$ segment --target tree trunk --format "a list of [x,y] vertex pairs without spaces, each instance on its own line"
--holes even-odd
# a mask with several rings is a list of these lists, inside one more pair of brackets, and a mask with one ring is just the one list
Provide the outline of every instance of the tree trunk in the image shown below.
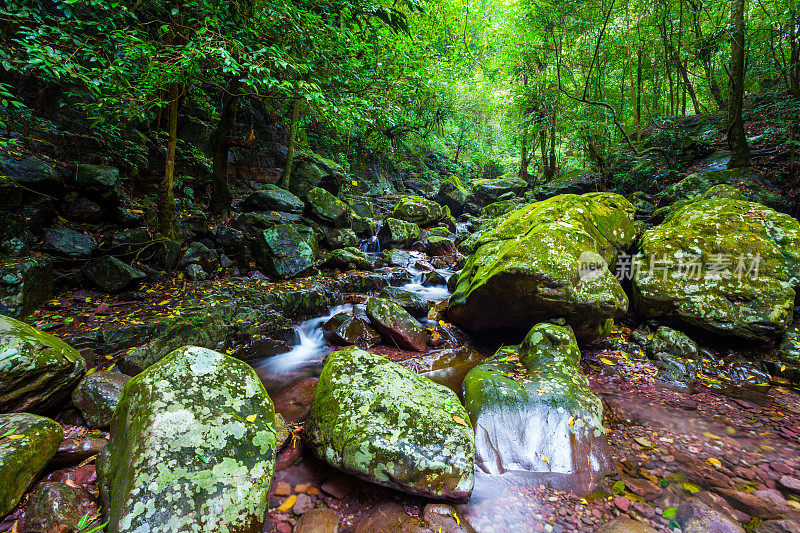
[[159,203],[158,222],[159,232],[163,237],[172,239],[176,237],[175,213],[175,205],[173,192],[174,170],[177,139],[177,131],[179,96],[179,85],[173,82],[170,86],[170,100],[168,126],[168,142],[164,177],[161,182],[159,190],[160,199]]
[[291,124],[290,128],[286,160],[283,173],[279,182],[279,186],[288,190],[291,176],[296,138],[298,123],[299,110],[301,101],[299,97],[293,99]]
[[790,65],[788,72],[790,83],[790,91],[793,97],[800,98],[800,43],[798,43],[797,24],[797,18],[795,12],[794,3],[792,0],[789,5],[790,19]]
[[637,141],[641,141],[641,108],[642,86],[642,55],[641,44],[637,52],[637,68],[635,98],[634,117],[636,129]]
[[731,41],[730,84],[728,141],[731,152],[731,158],[728,164],[728,168],[737,168],[750,166],[750,156],[744,129],[743,114],[745,47],[744,7],[745,0],[731,0]]
[[223,97],[219,123],[212,137],[213,152],[212,169],[212,182],[213,186],[210,207],[212,215],[219,217],[226,217],[229,213],[232,197],[228,180],[228,170],[229,138],[235,125],[238,106],[240,81],[237,77],[230,81]]

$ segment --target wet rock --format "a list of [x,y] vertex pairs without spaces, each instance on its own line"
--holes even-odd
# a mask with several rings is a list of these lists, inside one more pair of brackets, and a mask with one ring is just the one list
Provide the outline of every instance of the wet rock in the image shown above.
[[81,381],[72,393],[73,404],[79,409],[88,427],[93,428],[104,428],[109,426],[115,408],[121,395],[123,387],[130,377],[123,374],[104,371],[99,371],[88,375]]
[[458,176],[453,175],[443,181],[436,195],[435,199],[437,203],[448,207],[454,216],[460,216],[464,209],[464,205],[467,199],[469,192],[461,180]]
[[61,178],[57,170],[40,159],[34,157],[30,157],[19,160],[8,157],[5,153],[0,156],[0,173],[17,183],[31,189],[50,194],[61,189],[63,185]]
[[563,317],[574,329],[579,338],[592,341],[606,334],[613,318],[623,315],[628,307],[628,300],[617,278],[607,267],[614,264],[618,253],[628,248],[634,238],[633,221],[634,209],[626,199],[613,193],[594,193],[581,196],[561,195],[514,211],[471,238],[469,244],[462,245],[470,255],[459,277],[456,289],[450,299],[448,314],[453,322],[466,330],[481,331],[502,328],[526,329],[542,320]]
[[400,199],[393,210],[392,217],[409,222],[414,223],[421,227],[426,227],[434,224],[440,220],[443,216],[442,208],[438,203],[415,196],[408,196]]
[[81,271],[86,278],[103,291],[112,293],[121,291],[131,287],[141,281],[146,277],[145,273],[123,262],[117,258],[112,256],[105,256],[88,261],[81,270]]
[[358,238],[353,230],[349,228],[326,228],[324,242],[329,249],[336,249],[341,248],[354,247],[358,245]]
[[778,481],[779,485],[785,489],[790,491],[796,493],[800,494],[800,481],[797,477],[786,475],[782,475]]
[[84,360],[76,350],[59,339],[12,318],[0,315],[0,344],[4,347],[0,360],[0,412],[26,412],[43,413],[60,406],[69,396],[86,371]]
[[370,292],[378,291],[388,285],[388,281],[383,275],[375,273],[357,272],[348,272],[334,280],[333,286],[342,293],[357,293],[364,294]]
[[404,221],[391,217],[386,219],[378,232],[378,238],[382,249],[388,249],[394,247],[401,247],[410,245],[418,239],[420,235],[420,231],[419,226],[414,223]]
[[294,533],[338,533],[339,529],[339,518],[336,512],[327,508],[316,508],[308,511],[303,514],[297,522],[293,530]]
[[406,250],[391,249],[387,255],[387,263],[392,266],[403,268],[410,268],[419,260],[419,254]]
[[626,488],[632,492],[648,501],[654,500],[662,494],[663,490],[657,485],[645,479],[633,478],[625,478],[624,480]]
[[648,353],[653,356],[659,353],[663,353],[675,356],[679,358],[694,359],[698,359],[698,346],[689,336],[679,331],[664,326],[660,326],[648,341],[647,346]]
[[0,439],[0,516],[4,516],[16,507],[28,486],[55,454],[64,435],[61,426],[53,420],[25,413],[15,413],[13,414],[0,414],[0,434],[4,435],[10,431],[13,439],[6,436]]
[[189,279],[196,281],[202,281],[207,279],[208,275],[201,265],[197,264],[191,264],[186,267],[184,271]]
[[678,507],[678,511],[676,517],[681,526],[683,533],[744,533],[744,529],[736,522],[705,504],[697,500],[689,500],[684,502]]
[[356,525],[354,533],[371,533],[375,532],[388,533],[427,533],[428,529],[420,519],[411,516],[398,504],[394,502],[381,502],[364,514]]
[[758,528],[758,533],[800,533],[800,522],[794,520],[785,519],[781,520],[770,520],[762,521]]
[[357,248],[353,247],[348,247],[335,250],[327,255],[320,267],[324,268],[350,270],[356,269],[361,270],[373,270],[373,265],[364,252]]
[[[633,285],[637,311],[648,318],[675,319],[719,334],[736,336],[754,340],[767,340],[783,335],[791,321],[796,289],[800,284],[800,222],[759,204],[731,199],[711,199],[696,201],[679,210],[662,225],[645,232],[640,241],[639,249],[645,258],[658,257],[658,265],[644,261]],[[757,255],[757,281],[749,270],[753,265]],[[687,266],[691,260],[700,266],[701,272]],[[694,259],[699,251],[703,257]]]
[[81,223],[99,223],[103,217],[103,209],[101,205],[85,197],[77,196],[73,194],[71,199],[69,196],[65,200],[65,204],[63,209],[63,213],[66,218],[73,221]]
[[483,361],[485,357],[475,350],[467,346],[461,346],[454,348],[447,348],[435,351],[417,358],[411,358],[401,361],[400,364],[416,373],[437,383],[446,386],[455,392],[460,393],[463,380],[467,373]]
[[309,274],[314,271],[314,263],[315,253],[292,224],[279,224],[262,231],[255,245],[254,255],[259,265],[267,269],[270,274],[282,279],[286,279]]
[[787,510],[786,506],[776,505],[774,502],[765,500],[756,495],[740,491],[730,488],[718,488],[714,490],[724,498],[733,508],[742,512],[752,517],[765,519],[772,518],[780,518],[783,513]]
[[414,317],[419,318],[427,316],[428,312],[428,303],[424,300],[416,293],[399,287],[387,286],[382,289],[379,294],[380,298],[383,298],[391,300],[399,305],[410,314]]
[[79,523],[84,516],[94,517],[98,512],[98,506],[91,494],[83,488],[71,486],[65,483],[48,481],[39,484],[28,501],[25,514],[20,523],[20,530],[29,533],[48,533],[64,531],[80,531]]
[[304,203],[296,196],[290,192],[281,188],[274,184],[266,184],[246,197],[241,205],[242,210],[247,211],[276,211],[301,214],[304,209]]
[[339,313],[326,322],[323,326],[326,338],[338,345],[343,346],[356,345],[362,347],[368,347],[379,343],[382,337],[371,328],[365,320],[359,317],[355,317],[347,313]]
[[436,271],[431,271],[426,273],[422,277],[422,285],[427,287],[440,286],[446,286],[447,280],[443,275]]
[[334,194],[338,194],[341,187],[346,182],[346,177],[341,166],[334,162],[312,153],[313,154],[298,154],[294,156],[292,178],[290,185],[290,191],[302,199],[313,187],[320,187]]
[[466,412],[454,393],[378,355],[351,348],[331,353],[328,357],[314,395],[310,414],[303,431],[304,439],[317,456],[340,469],[371,482],[431,498],[461,500],[467,499],[472,490],[474,445],[473,432],[466,419]]
[[607,522],[606,522],[593,531],[596,533],[656,533],[657,530],[648,525],[623,515]]
[[360,237],[365,238],[374,236],[377,232],[379,225],[377,221],[371,218],[360,216],[353,211],[348,212],[349,227]]
[[397,304],[384,298],[370,297],[367,301],[366,313],[375,329],[380,333],[387,343],[394,344],[402,348],[420,351],[425,351],[427,344],[427,334],[425,328],[405,310]]
[[446,237],[432,235],[428,239],[427,252],[429,256],[448,256],[456,253],[455,245],[453,240]]
[[488,473],[495,474],[510,470],[572,474],[577,479],[591,481],[604,474],[610,465],[608,444],[602,422],[602,402],[592,391],[580,368],[580,351],[571,328],[542,323],[533,327],[519,348],[502,348],[491,358],[468,373],[463,384],[465,404],[476,431],[476,466]]
[[80,231],[64,227],[49,228],[45,233],[43,245],[44,250],[54,255],[70,259],[77,259],[88,258],[97,248],[97,241],[91,236]]
[[63,468],[76,466],[86,459],[95,455],[101,452],[108,442],[105,438],[98,436],[87,436],[83,437],[64,439],[59,446],[57,451],[52,460],[48,464],[50,468]]
[[349,206],[337,198],[329,192],[321,188],[312,188],[306,195],[308,214],[323,223],[335,227],[341,227],[347,220],[347,215],[350,210]]
[[18,317],[26,316],[48,301],[52,294],[54,277],[53,272],[52,260],[44,257],[32,258],[6,259],[0,267],[0,314]]
[[267,507],[270,483],[275,461],[276,435],[273,404],[253,369],[243,362],[204,348],[183,346],[126,383],[112,421],[110,443],[98,459],[98,469],[104,512],[109,519],[108,532],[133,531],[139,528],[166,531],[186,530],[260,532]]
[[139,254],[146,248],[152,244],[153,238],[145,228],[135,229],[119,231],[112,234],[103,239],[102,247],[105,252],[118,256],[135,256]]
[[423,511],[423,518],[426,524],[433,532],[442,533],[475,533],[475,529],[466,521],[456,509],[449,505],[441,503],[431,503],[426,505]]

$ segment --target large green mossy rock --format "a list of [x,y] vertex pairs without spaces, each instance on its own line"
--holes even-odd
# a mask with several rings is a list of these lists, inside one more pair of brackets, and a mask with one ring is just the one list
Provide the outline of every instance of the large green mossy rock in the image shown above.
[[602,425],[602,402],[592,391],[580,368],[580,351],[571,328],[542,323],[533,327],[519,347],[502,348],[490,359],[471,370],[464,379],[463,390],[466,407],[476,431],[476,466],[489,473],[496,474],[509,470],[573,474],[594,480],[603,475],[610,465],[606,433]]
[[474,203],[481,207],[497,201],[504,195],[508,193],[512,193],[516,195],[522,195],[528,187],[528,183],[524,180],[518,178],[512,173],[493,179],[473,180],[472,189],[467,202]]
[[458,176],[453,175],[444,180],[441,185],[435,199],[437,203],[448,207],[454,216],[458,216],[462,214],[469,192],[467,188]]
[[391,216],[398,219],[414,223],[422,227],[426,227],[436,223],[443,217],[443,212],[441,207],[438,203],[415,196],[409,196],[401,199],[396,205]]
[[310,215],[321,222],[330,226],[339,227],[345,223],[350,209],[347,205],[325,189],[316,187],[310,190],[306,195],[307,207]]
[[313,273],[315,254],[305,238],[293,224],[278,224],[262,231],[255,243],[254,255],[258,264],[264,268],[272,275],[281,279],[288,279]]
[[792,205],[791,201],[784,192],[757,173],[750,169],[732,169],[718,171],[695,173],[691,174],[679,182],[667,188],[663,195],[666,201],[677,202],[685,202],[695,200],[701,195],[716,185],[726,185],[736,189],[749,201],[763,204],[779,211],[787,211],[791,209]]
[[414,223],[390,217],[386,219],[377,234],[382,249],[388,249],[394,247],[398,247],[409,246],[419,239],[420,235],[420,229],[418,225]]
[[327,359],[316,388],[309,417],[304,426],[304,439],[317,456],[339,469],[371,482],[431,498],[459,500],[468,500],[473,484],[474,437],[465,409],[452,391],[378,355],[352,348],[331,353]]
[[5,516],[16,507],[28,486],[54,456],[64,436],[61,426],[51,419],[25,413],[15,413],[11,414],[0,414],[0,435],[7,435],[0,439],[0,516]]
[[62,405],[85,373],[86,369],[85,361],[77,351],[56,337],[38,330],[22,322],[0,314],[0,412],[22,412],[45,413]]
[[104,513],[109,520],[107,531],[113,533],[139,531],[183,532],[260,532],[268,505],[268,494],[274,466],[276,443],[274,407],[257,375],[246,363],[205,348],[187,346],[176,350],[125,384],[111,424],[111,440],[101,456],[98,464]]
[[[780,336],[791,322],[796,291],[800,284],[800,224],[797,220],[759,204],[740,200],[723,198],[699,200],[677,211],[662,225],[644,232],[638,248],[645,259],[633,284],[635,304],[638,312],[646,317],[675,319],[716,333],[756,340],[766,340]],[[757,264],[757,276],[750,268]]]
[[[481,331],[504,328],[528,329],[539,321],[555,318],[565,318],[581,339],[591,340],[603,335],[613,319],[627,312],[628,300],[619,282],[611,271],[602,265],[614,266],[618,254],[631,246],[634,235],[634,208],[624,197],[611,193],[591,193],[582,196],[562,195],[518,209],[483,226],[478,234],[461,248],[470,254],[450,301],[448,313],[454,323],[468,330]],[[588,264],[600,264],[601,268],[586,271]]]
[[428,336],[424,326],[399,304],[386,298],[371,297],[367,300],[366,313],[371,323],[384,339],[385,343],[389,345],[394,345],[404,349],[422,351],[426,349]]

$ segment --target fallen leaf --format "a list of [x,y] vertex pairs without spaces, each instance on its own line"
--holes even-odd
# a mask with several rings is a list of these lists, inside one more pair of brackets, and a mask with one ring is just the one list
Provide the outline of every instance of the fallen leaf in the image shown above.
[[459,424],[464,426],[468,426],[468,425],[464,419],[458,416],[454,415],[453,418],[454,421]]
[[246,417],[246,420],[251,423],[255,421],[257,418],[257,414],[253,414]]
[[292,508],[297,500],[297,495],[290,495],[276,510],[280,512],[285,512]]
[[708,457],[710,458],[707,458],[707,462],[716,468],[721,468],[722,464],[721,463],[718,459],[712,457]]

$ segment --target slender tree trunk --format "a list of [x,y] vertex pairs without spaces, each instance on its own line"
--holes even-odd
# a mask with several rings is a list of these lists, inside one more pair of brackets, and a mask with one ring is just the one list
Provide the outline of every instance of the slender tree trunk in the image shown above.
[[728,168],[737,168],[750,166],[750,156],[744,129],[743,114],[743,104],[745,57],[745,35],[744,18],[745,0],[731,0],[731,41],[730,84],[728,141],[731,152],[731,158],[728,164]]
[[634,116],[636,129],[637,141],[641,141],[641,108],[642,86],[642,52],[640,44],[637,54],[637,72],[635,97]]
[[790,19],[790,30],[789,34],[790,42],[790,65],[788,69],[788,73],[790,82],[789,86],[791,94],[796,98],[800,98],[800,43],[798,43],[798,34],[797,29],[798,23],[795,11],[794,2],[790,1],[789,5]]
[[539,137],[541,154],[543,173],[543,178],[545,183],[550,180],[548,160],[547,139],[547,134],[546,130],[543,126],[539,132]]
[[292,109],[292,114],[286,160],[283,173],[278,186],[288,190],[290,182],[292,169],[298,124],[299,110],[301,101],[299,97],[293,100]]
[[159,190],[160,196],[158,218],[159,233],[164,237],[172,239],[176,237],[175,213],[175,206],[173,190],[175,156],[176,152],[179,97],[179,85],[173,82],[170,86],[170,99],[168,125],[168,142],[164,177],[161,182]]
[[234,78],[230,82],[223,97],[219,123],[212,137],[213,150],[212,169],[212,182],[213,186],[210,207],[211,212],[214,216],[223,217],[227,216],[229,212],[232,198],[228,180],[228,170],[229,138],[235,125],[238,105],[240,82],[238,78]]

